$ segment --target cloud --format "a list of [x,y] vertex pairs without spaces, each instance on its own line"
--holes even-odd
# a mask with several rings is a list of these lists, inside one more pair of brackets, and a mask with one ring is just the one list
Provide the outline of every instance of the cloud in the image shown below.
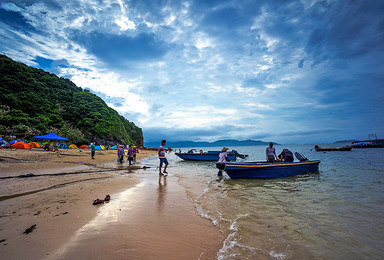
[[248,79],[243,82],[242,87],[246,87],[245,88],[249,87],[254,88],[262,89],[266,88],[264,86],[264,82],[262,80],[255,78],[250,78],[252,79]]
[[0,6],[0,11],[1,23],[7,24],[9,26],[16,29],[17,30],[26,32],[31,30],[34,31],[36,30],[28,23],[28,20],[19,12],[23,10],[15,5],[16,4],[10,3],[2,3]]
[[117,67],[133,61],[144,61],[160,59],[167,51],[170,46],[157,39],[154,34],[149,34],[141,33],[135,36],[108,34],[96,32],[85,34],[78,30],[76,30],[71,33],[71,38],[80,45],[87,49],[91,53],[112,67]]
[[[0,3],[0,52],[34,67],[42,68],[72,80],[80,87],[90,89],[128,119],[143,128],[145,137],[156,140],[163,135],[172,140],[200,140],[261,138],[279,142],[307,142],[303,140],[328,140],[333,136],[355,135],[372,131],[384,131],[384,124],[380,121],[384,95],[382,70],[384,62],[384,22],[382,1],[304,1],[298,0],[260,1],[246,0],[239,4],[235,1],[224,0],[162,1],[120,0],[110,1],[88,0],[72,1],[33,1],[23,2],[13,0]],[[343,140],[356,136],[343,136]]]

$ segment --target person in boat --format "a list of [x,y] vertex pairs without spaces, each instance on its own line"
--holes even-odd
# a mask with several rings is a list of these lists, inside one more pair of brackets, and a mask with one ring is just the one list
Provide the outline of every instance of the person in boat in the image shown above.
[[[223,146],[223,150],[222,148],[220,155],[219,153],[219,158],[218,162],[219,162],[223,163],[228,162],[228,152],[227,154],[228,148],[224,147]],[[219,177],[222,176],[222,170],[219,170],[218,175]]]
[[268,147],[266,149],[266,158],[267,162],[274,162],[277,157],[276,154],[274,146],[273,148],[273,144],[274,143],[270,142]]
[[278,161],[283,162],[293,162],[294,160],[293,154],[290,150],[286,149],[283,149],[283,150],[279,155],[277,158]]

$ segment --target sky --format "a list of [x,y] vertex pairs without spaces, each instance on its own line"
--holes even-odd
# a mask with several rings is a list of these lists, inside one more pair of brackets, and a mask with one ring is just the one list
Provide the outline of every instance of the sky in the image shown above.
[[248,0],[193,0],[189,1],[157,0],[64,0],[0,0],[0,52],[15,60],[71,80],[78,86],[95,93],[127,119],[143,129],[145,142],[157,142],[163,139],[171,141],[212,141],[225,139],[274,141],[280,143],[325,143],[349,139],[367,139],[368,134],[376,133],[378,137],[384,137],[384,0],[379,0]]

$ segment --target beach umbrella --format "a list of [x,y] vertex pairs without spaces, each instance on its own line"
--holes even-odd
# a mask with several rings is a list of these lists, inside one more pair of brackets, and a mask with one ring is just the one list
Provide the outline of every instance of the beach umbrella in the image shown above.
[[61,137],[52,132],[52,133],[46,135],[40,136],[35,136],[32,138],[37,139],[49,140],[64,141],[68,141],[68,139],[63,137]]
[[12,150],[13,149],[31,149],[31,147],[27,144],[23,142],[17,142],[11,145]]
[[41,148],[41,145],[39,143],[35,142],[31,142],[27,144],[32,148]]

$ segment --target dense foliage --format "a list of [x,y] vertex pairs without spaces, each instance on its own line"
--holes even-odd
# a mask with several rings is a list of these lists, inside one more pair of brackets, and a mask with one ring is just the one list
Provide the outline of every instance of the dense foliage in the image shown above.
[[94,139],[101,139],[123,143],[142,145],[143,141],[142,130],[121,116],[113,109],[107,106],[102,99],[86,90],[83,90],[68,79],[61,78],[40,69],[29,67],[24,64],[16,62],[4,55],[0,55],[0,135],[5,136],[11,135],[30,140],[35,135],[43,135],[53,131],[57,134],[69,138],[71,142],[78,144],[87,143]]

